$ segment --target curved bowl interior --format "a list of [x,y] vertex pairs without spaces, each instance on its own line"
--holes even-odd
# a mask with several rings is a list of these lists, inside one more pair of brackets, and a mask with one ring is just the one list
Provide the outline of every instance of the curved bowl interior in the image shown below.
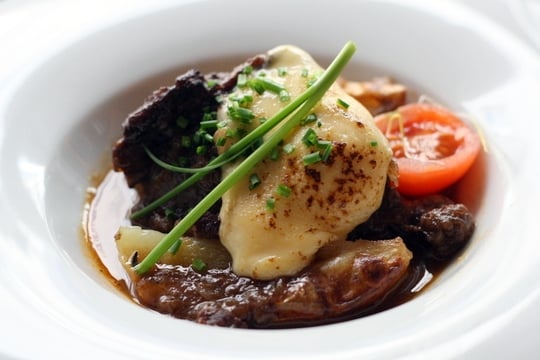
[[[518,212],[525,202],[517,195],[533,182],[523,145],[529,135],[514,129],[539,129],[524,115],[534,107],[533,95],[523,95],[520,107],[513,102],[516,93],[540,93],[540,84],[526,76],[521,69],[530,68],[527,52],[512,43],[500,30],[472,13],[452,4],[434,6],[428,2],[366,1],[342,1],[315,7],[311,1],[250,3],[242,0],[188,2],[116,24],[98,31],[70,45],[29,72],[2,111],[5,121],[0,153],[2,173],[1,192],[12,219],[11,230],[3,232],[9,239],[22,238],[16,247],[30,249],[31,257],[13,265],[29,278],[24,286],[48,308],[48,316],[72,329],[79,337],[91,339],[91,343],[125,355],[149,353],[166,356],[227,354],[241,359],[257,352],[263,357],[306,355],[348,357],[363,355],[388,356],[445,347],[454,352],[466,350],[466,341],[460,347],[450,346],[468,336],[487,337],[484,325],[492,320],[495,314],[515,305],[530,286],[528,270],[538,266],[538,260],[524,260],[516,265],[514,260],[539,249],[533,242],[524,239],[519,249],[506,240],[527,237],[529,227],[511,228],[515,219],[527,220],[533,216]],[[89,259],[80,240],[81,214],[90,175],[99,169],[120,132],[120,124],[154,88],[173,83],[175,76],[191,67],[208,70],[228,70],[239,61],[283,43],[299,45],[325,65],[348,39],[356,42],[359,49],[345,76],[360,79],[380,74],[392,76],[448,106],[472,115],[483,130],[488,147],[457,193],[466,203],[471,196],[479,200],[469,204],[476,212],[478,228],[470,246],[424,293],[404,305],[369,317],[328,326],[294,330],[254,331],[215,328],[172,319],[141,308],[115,290]],[[306,338],[326,340],[311,342],[306,348]],[[31,271],[40,272],[39,277],[30,276]]]

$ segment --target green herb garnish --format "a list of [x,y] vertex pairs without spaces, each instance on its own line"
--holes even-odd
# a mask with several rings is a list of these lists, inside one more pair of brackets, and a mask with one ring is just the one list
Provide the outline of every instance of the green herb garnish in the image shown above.
[[303,157],[303,164],[307,166],[312,165],[323,160],[319,152],[314,152],[309,154],[308,154]]
[[275,190],[276,194],[282,197],[288,198],[291,194],[292,193],[292,189],[286,185],[284,184],[279,184]]
[[205,270],[207,266],[205,262],[202,259],[198,258],[194,258],[192,262],[192,268],[198,272],[201,272]]
[[253,190],[254,189],[261,184],[261,181],[259,177],[256,173],[254,173],[250,175],[249,180],[249,190]]
[[[150,252],[139,264],[134,267],[134,271],[139,274],[143,274],[150,270],[154,265],[181,236],[195,224],[197,220],[219,200],[221,196],[242,178],[248,175],[252,168],[261,161],[290,133],[321,99],[329,88],[335,81],[356,50],[354,43],[348,42],[323,74],[318,78],[316,82],[297,98],[284,107],[276,114],[236,143],[232,145],[230,149],[214,159],[207,165],[211,166],[242,151],[256,139],[264,135],[277,124],[282,123],[261,145],[233,170],[187,214],[174,227]],[[152,203],[149,207],[143,209],[146,213],[154,209],[175,196],[188,187],[192,185],[205,175],[208,171],[199,171],[180,184],[161,198]],[[293,112],[292,116],[283,122],[281,121]]]
[[348,109],[350,105],[346,102],[340,98],[338,98],[336,102],[338,106],[339,106],[344,109]]

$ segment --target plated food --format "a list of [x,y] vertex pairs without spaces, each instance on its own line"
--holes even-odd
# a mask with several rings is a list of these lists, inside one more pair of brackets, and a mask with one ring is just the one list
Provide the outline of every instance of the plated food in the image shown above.
[[471,168],[480,150],[480,140],[474,130],[456,115],[434,103],[409,103],[406,86],[384,79],[360,82],[342,79],[334,83],[339,73],[324,70],[304,51],[293,46],[281,46],[250,59],[228,73],[203,74],[194,69],[178,77],[174,86],[158,89],[124,122],[124,132],[113,151],[114,170],[121,172],[105,179],[89,208],[90,218],[101,217],[100,203],[118,189],[109,185],[120,178],[137,193],[131,210],[114,239],[88,239],[92,242],[114,242],[126,271],[126,290],[140,304],[175,317],[213,325],[257,328],[310,326],[359,317],[403,302],[426,283],[436,270],[453,258],[471,238],[475,227],[472,212],[451,198],[451,186]]

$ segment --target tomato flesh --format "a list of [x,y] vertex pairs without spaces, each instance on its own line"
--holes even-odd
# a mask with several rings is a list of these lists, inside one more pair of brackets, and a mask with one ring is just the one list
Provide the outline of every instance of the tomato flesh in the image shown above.
[[480,150],[480,141],[478,135],[467,125],[453,113],[443,108],[428,104],[410,104],[399,108],[396,112],[379,115],[375,119],[376,123],[381,131],[386,135],[399,168],[399,178],[398,191],[406,195],[425,195],[441,191],[456,182],[467,172],[474,162]]

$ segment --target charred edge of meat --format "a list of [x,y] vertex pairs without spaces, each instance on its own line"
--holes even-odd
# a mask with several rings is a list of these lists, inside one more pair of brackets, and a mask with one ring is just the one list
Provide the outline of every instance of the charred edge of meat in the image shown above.
[[442,195],[432,195],[416,199],[406,199],[399,194],[396,189],[387,186],[381,206],[366,222],[356,227],[348,236],[349,240],[359,239],[378,240],[399,236],[403,238],[408,247],[415,253],[420,253],[427,258],[439,262],[448,260],[464,247],[471,237],[475,229],[475,222],[472,214],[465,205],[457,203]]
[[[140,199],[132,210],[139,210],[164,194],[186,179],[189,175],[165,170],[154,163],[147,155],[144,149],[144,145],[163,161],[180,166],[202,167],[218,154],[214,144],[207,144],[207,151],[203,154],[197,154],[196,144],[186,145],[182,138],[193,138],[205,113],[217,111],[219,94],[229,92],[235,85],[238,74],[248,65],[259,69],[265,62],[267,57],[257,56],[236,68],[230,73],[215,73],[205,76],[195,70],[190,70],[177,78],[174,86],[160,88],[147,98],[144,104],[127,118],[123,125],[123,137],[118,141],[113,150],[113,166],[116,171],[123,171],[129,186],[136,189]],[[145,216],[136,220],[134,224],[164,232],[170,231],[177,221],[185,216],[189,210],[204,198],[221,180],[220,170],[216,170],[206,175],[203,179],[177,197]],[[217,203],[207,214],[197,222],[189,234],[214,238],[220,223],[217,217],[221,203]],[[209,80],[216,80],[217,84],[211,87],[207,85]],[[178,119],[182,119],[182,126],[179,125]]]

